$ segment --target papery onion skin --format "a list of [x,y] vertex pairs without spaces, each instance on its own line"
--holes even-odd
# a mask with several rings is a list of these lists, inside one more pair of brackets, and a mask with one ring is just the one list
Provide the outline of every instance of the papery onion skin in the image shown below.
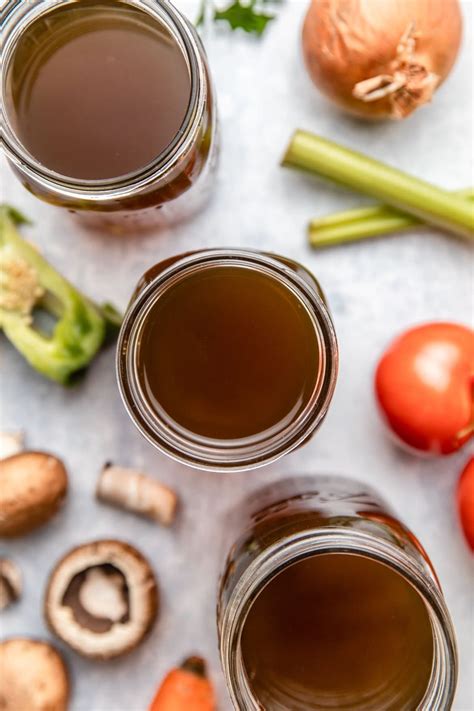
[[[462,18],[459,0],[313,0],[305,18],[302,37],[304,60],[313,81],[322,92],[342,108],[359,116],[376,119],[392,118],[397,119],[405,118],[420,106],[430,101],[433,93],[448,75],[457,57],[462,35]],[[382,96],[373,95],[379,89]],[[367,80],[375,80],[364,84],[359,84]]]

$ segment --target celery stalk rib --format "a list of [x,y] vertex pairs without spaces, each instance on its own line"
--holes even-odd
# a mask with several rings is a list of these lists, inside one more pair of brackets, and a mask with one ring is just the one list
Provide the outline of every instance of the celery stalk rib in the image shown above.
[[293,135],[283,160],[283,165],[309,171],[360,192],[365,193],[428,223],[452,232],[463,237],[474,238],[474,206],[465,200],[422,180],[331,141],[304,131],[299,130]]
[[[417,225],[424,225],[423,221],[419,219],[384,205],[376,205],[371,207],[356,208],[311,220],[308,227],[308,236],[311,246],[317,248],[340,245],[346,243],[363,240],[384,235],[403,232]],[[465,200],[474,200],[474,189],[470,188],[452,193]]]

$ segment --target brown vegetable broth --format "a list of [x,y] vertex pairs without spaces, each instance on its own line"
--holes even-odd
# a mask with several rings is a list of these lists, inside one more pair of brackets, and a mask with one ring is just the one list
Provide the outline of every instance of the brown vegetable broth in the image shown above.
[[304,410],[316,386],[320,361],[319,342],[311,316],[300,300],[290,289],[275,278],[256,269],[237,266],[214,266],[187,275],[167,289],[157,300],[148,312],[141,336],[138,357],[138,370],[143,392],[151,408],[164,411],[182,428],[203,437],[235,440],[282,428]]
[[345,709],[365,711],[414,711],[423,697],[429,683],[433,657],[433,635],[428,613],[423,600],[410,583],[388,566],[364,556],[342,553],[316,555],[295,563],[273,578],[253,603],[243,629],[241,648],[243,661],[253,692],[266,711],[324,709]]
[[32,156],[48,169],[73,179],[90,180],[111,179],[139,170],[157,158],[170,144],[179,132],[190,101],[191,81],[186,59],[180,47],[164,25],[136,7],[111,0],[81,0],[81,2],[56,7],[30,24],[19,40],[8,68],[8,114],[21,141]]

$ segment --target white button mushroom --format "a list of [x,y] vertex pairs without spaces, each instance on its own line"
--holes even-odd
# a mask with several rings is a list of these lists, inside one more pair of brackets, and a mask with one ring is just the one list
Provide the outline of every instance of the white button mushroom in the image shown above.
[[0,537],[14,537],[28,533],[49,520],[62,504],[67,492],[68,479],[64,465],[59,459],[49,454],[41,452],[23,452],[0,461]]
[[156,617],[158,606],[157,586],[153,572],[144,557],[132,546],[117,540],[101,540],[96,542],[82,545],[69,552],[58,564],[52,572],[46,592],[45,605],[46,620],[53,632],[76,651],[84,656],[99,659],[109,659],[127,653],[136,647],[150,630]]
[[55,649],[47,643],[26,638],[14,638],[0,643],[0,706],[3,711],[66,711],[68,705],[70,690],[67,670],[61,657]]

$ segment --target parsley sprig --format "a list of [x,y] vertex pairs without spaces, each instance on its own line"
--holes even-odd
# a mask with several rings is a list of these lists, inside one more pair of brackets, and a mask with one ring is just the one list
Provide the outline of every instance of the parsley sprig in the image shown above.
[[257,36],[261,36],[269,23],[275,18],[275,15],[263,10],[262,6],[268,4],[268,0],[251,0],[248,2],[240,0],[235,0],[229,5],[222,9],[217,8],[214,4],[213,0],[201,0],[201,5],[199,15],[195,25],[200,26],[204,24],[208,13],[215,23],[226,22],[232,30],[241,29],[246,32]]

